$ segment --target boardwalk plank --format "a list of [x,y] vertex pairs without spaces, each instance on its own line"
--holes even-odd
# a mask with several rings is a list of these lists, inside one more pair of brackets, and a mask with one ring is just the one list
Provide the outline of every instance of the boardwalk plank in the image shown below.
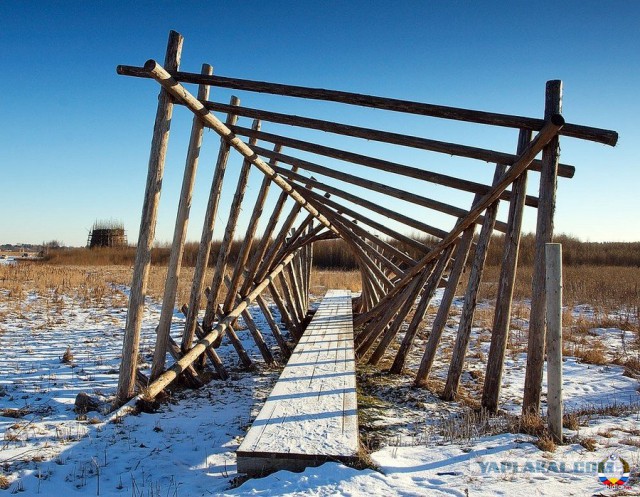
[[352,461],[357,457],[358,445],[357,406],[355,372],[355,360],[353,348],[353,327],[350,291],[330,290],[326,294],[315,315],[298,344],[274,388],[237,452],[238,472],[257,475],[280,469],[298,470],[330,460]]

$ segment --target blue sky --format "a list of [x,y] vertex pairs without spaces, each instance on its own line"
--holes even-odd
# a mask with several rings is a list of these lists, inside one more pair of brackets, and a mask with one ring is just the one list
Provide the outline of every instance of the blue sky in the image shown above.
[[[0,8],[3,75],[0,81],[0,243],[35,243],[56,239],[70,245],[84,245],[88,230],[97,218],[122,220],[132,242],[137,236],[158,87],[151,81],[117,76],[117,64],[142,65],[149,57],[162,61],[169,29],[178,30],[185,38],[181,69],[197,72],[205,61],[220,75],[345,90],[476,109],[541,117],[547,79],[564,80],[564,117],[570,122],[617,130],[621,136],[616,148],[563,137],[561,161],[577,166],[573,180],[559,179],[556,231],[595,241],[640,240],[640,184],[638,119],[640,78],[640,3],[630,1],[594,2],[381,2],[281,2],[73,2],[1,1]],[[334,107],[289,100],[289,112],[514,152],[517,135],[512,131],[423,118],[417,119],[341,108],[336,116]],[[191,117],[185,109],[175,110],[157,234],[158,241],[171,241]],[[491,182],[492,165],[416,155],[408,149],[392,159],[474,179]],[[198,240],[211,170],[217,151],[217,139],[210,132],[205,139],[188,238]],[[441,189],[397,182],[399,186],[468,208],[471,199]],[[267,107],[278,98],[247,94],[242,103],[254,107]],[[350,147],[367,154],[385,156],[386,148],[369,142]],[[416,213],[425,222],[447,228],[453,219]],[[526,210],[525,229],[535,229],[535,211]],[[221,203],[220,219],[227,219],[228,193]],[[255,194],[260,178],[254,173],[248,194]],[[229,169],[237,172],[240,161],[235,155]],[[225,90],[215,90],[224,101],[231,94]],[[231,174],[226,188],[231,189],[235,180]],[[340,143],[330,136],[324,143]]]

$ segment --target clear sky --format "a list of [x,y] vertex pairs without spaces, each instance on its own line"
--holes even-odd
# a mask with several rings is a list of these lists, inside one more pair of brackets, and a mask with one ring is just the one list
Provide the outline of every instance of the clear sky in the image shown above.
[[[568,138],[562,140],[562,161],[577,166],[573,180],[559,179],[556,230],[593,241],[640,240],[640,180],[638,116],[640,112],[640,3],[633,1],[507,1],[503,2],[423,1],[241,1],[177,2],[0,1],[2,72],[0,94],[0,243],[37,243],[55,239],[70,245],[83,245],[95,219],[123,220],[131,242],[137,237],[158,88],[153,81],[117,76],[117,64],[142,65],[149,57],[162,61],[170,28],[185,36],[182,70],[197,72],[205,61],[220,75],[345,90],[483,110],[541,117],[547,79],[564,80],[564,114],[566,121],[617,130],[621,136],[615,148]],[[402,131],[510,152],[515,150],[516,134],[486,132],[483,126],[460,126],[426,118],[376,122],[349,108],[333,119],[356,124],[366,118],[370,127]],[[175,110],[157,237],[161,241],[171,240],[191,117],[185,109]],[[198,240],[209,178],[199,177],[189,238]],[[201,167],[209,174],[217,152],[217,139],[207,134]],[[328,118],[316,112],[317,104],[298,101],[290,106],[292,113]],[[270,99],[254,94],[242,103],[256,108]],[[478,162],[479,177],[490,182],[492,167]],[[535,225],[535,212],[529,209],[524,226],[531,231]],[[394,160],[415,165],[411,152]],[[220,218],[227,218],[228,196],[221,205]],[[375,153],[375,143],[365,153]]]

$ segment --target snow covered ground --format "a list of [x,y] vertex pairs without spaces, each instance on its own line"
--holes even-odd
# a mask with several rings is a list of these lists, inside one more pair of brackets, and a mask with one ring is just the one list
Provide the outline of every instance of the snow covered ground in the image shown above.
[[[574,430],[566,429],[566,435],[575,441],[549,454],[534,446],[535,437],[523,434],[491,433],[464,422],[465,406],[443,402],[427,391],[410,388],[410,377],[378,375],[380,380],[365,393],[379,404],[368,410],[367,429],[376,429],[371,460],[374,469],[357,470],[334,462],[299,473],[281,471],[264,478],[242,481],[236,473],[235,452],[278,376],[279,369],[265,367],[247,331],[239,332],[244,344],[260,366],[258,373],[242,372],[233,348],[225,341],[219,352],[232,374],[228,381],[214,381],[199,390],[178,392],[155,413],[109,415],[92,412],[80,417],[73,410],[75,397],[80,391],[111,396],[115,392],[126,310],[126,289],[121,288],[92,301],[69,295],[25,295],[19,305],[0,290],[0,469],[8,494],[37,495],[166,496],[235,495],[350,495],[355,496],[464,495],[604,495],[615,494],[598,481],[597,463],[614,454],[628,462],[636,473],[618,495],[639,495],[637,471],[640,461],[640,402],[637,379],[623,374],[623,366],[584,364],[569,356],[564,364],[565,396],[568,409],[583,409]],[[508,355],[502,396],[506,412],[519,413],[526,355],[516,345]],[[485,329],[475,328],[470,347],[482,351],[463,376],[463,387],[472,393],[480,378],[471,372],[481,369],[488,345]],[[143,362],[150,360],[160,306],[150,300],[145,317],[141,348]],[[635,337],[616,329],[598,329],[593,332],[612,354],[624,346],[627,355]],[[256,307],[252,312],[274,352],[278,349]],[[446,374],[446,352],[432,373],[437,380]],[[455,335],[455,317],[445,332],[444,347]],[[182,317],[176,314],[174,334],[178,337]],[[74,358],[62,362],[67,348]],[[416,365],[420,356],[413,355],[410,364]],[[526,331],[525,318],[519,326]]]

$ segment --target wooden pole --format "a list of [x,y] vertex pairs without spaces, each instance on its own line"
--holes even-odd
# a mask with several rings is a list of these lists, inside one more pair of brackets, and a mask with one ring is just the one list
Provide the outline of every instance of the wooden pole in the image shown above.
[[249,257],[250,251],[252,247],[260,218],[261,217],[271,181],[266,175],[262,182],[241,247],[236,262],[226,299],[224,305],[224,313],[228,313],[231,309],[240,285],[240,280]]
[[[222,361],[216,352],[213,347],[207,347],[204,352],[209,361],[216,371],[220,379],[225,380],[229,378],[229,374],[224,367]],[[199,340],[205,338],[206,334],[197,321],[196,323],[195,333]],[[180,308],[185,318],[188,314],[189,309],[187,304],[185,304]],[[180,358],[176,358],[177,361]]]
[[406,332],[400,347],[397,353],[390,371],[391,373],[398,374],[402,373],[405,362],[418,330],[419,324],[425,317],[430,302],[442,278],[444,272],[448,264],[454,245],[447,248],[443,253],[425,287],[422,295],[411,322]]
[[[470,337],[479,288],[483,273],[487,254],[493,230],[493,225],[497,215],[499,200],[496,200],[486,211],[485,219],[476,246],[474,258],[464,299],[464,303],[451,361],[442,398],[446,400],[454,400],[457,392]],[[494,176],[494,183],[499,181],[505,170],[505,166],[497,164]]]
[[[184,352],[191,348],[192,341],[198,325],[197,320],[204,289],[204,281],[210,255],[212,238],[225,174],[230,150],[230,144],[221,138],[220,146],[210,190],[196,263],[193,279],[181,348]],[[237,121],[237,115],[229,114],[226,119],[226,124],[231,125]],[[231,97],[231,104],[237,106],[240,102],[237,97]]]
[[[475,230],[475,224],[464,231],[458,244],[454,258],[454,262],[449,275],[449,279],[446,287],[434,321],[431,333],[429,335],[425,349],[414,383],[417,387],[424,384],[429,376],[432,365],[436,355],[438,345],[449,315],[449,311],[452,304],[459,281],[465,267],[469,251],[472,244]],[[419,322],[411,322],[409,329],[419,326]]]
[[[491,413],[497,410],[500,391],[504,358],[508,339],[511,316],[511,307],[515,283],[524,207],[524,198],[526,194],[527,170],[513,184],[514,199],[509,206],[508,231],[505,237],[502,261],[491,340],[483,389],[482,406]],[[519,138],[518,153],[525,149],[531,138],[531,132],[527,130],[521,130]]]
[[[173,240],[168,267],[160,318],[157,333],[151,375],[152,382],[164,370],[167,346],[174,309],[184,247],[186,239],[188,223],[196,172],[197,171],[204,127],[201,120],[194,116],[192,126],[178,209],[174,231]],[[198,99],[207,99],[209,94],[209,86],[200,85],[198,91]],[[213,69],[209,64],[203,64],[202,69],[202,74],[211,74]]]
[[274,279],[290,261],[295,254],[292,254],[280,264],[261,282],[226,316],[202,339],[197,342],[184,356],[147,387],[143,394],[146,399],[153,399],[167,386],[179,376],[185,368],[193,363],[207,348],[211,347],[216,340],[240,315],[256,298],[268,286],[272,283]]
[[557,443],[562,443],[563,413],[562,380],[562,255],[562,245],[557,243],[548,243],[546,247],[546,306],[547,328],[547,379],[548,389],[547,398],[549,431]]
[[[298,191],[279,175],[266,163],[246,144],[239,138],[233,134],[229,128],[205,108],[203,104],[194,97],[181,85],[173,79],[167,71],[154,60],[148,60],[145,66],[151,76],[177,100],[186,106],[203,120],[205,124],[217,133],[264,174],[270,177],[276,185],[284,191],[296,202],[332,231],[335,229],[328,220],[302,198]],[[554,128],[556,133],[558,128]]]
[[[117,392],[118,402],[123,403],[134,395],[140,336],[151,257],[151,250],[155,234],[159,201],[174,102],[167,90],[161,89],[159,97],[150,154],[146,187],[137,246],[133,277],[130,292],[129,302]],[[170,70],[178,70],[182,50],[183,37],[175,31],[170,31],[164,64]]]
[[[490,125],[529,129],[535,131],[540,130],[544,125],[544,120],[520,116],[451,107],[355,93],[265,82],[218,76],[205,76],[195,73],[172,71],[171,73],[177,81],[251,91],[304,98],[330,101],[407,113]],[[567,123],[567,128],[561,131],[564,135],[615,146],[619,135],[614,131]],[[117,70],[118,74],[146,78],[150,76],[146,68],[122,65],[118,65]]]
[[533,139],[527,148],[519,157],[518,161],[511,166],[502,176],[489,193],[486,194],[474,204],[468,215],[461,219],[446,237],[441,241],[412,268],[404,276],[387,295],[380,300],[378,308],[371,312],[362,314],[354,319],[354,327],[362,325],[378,315],[381,304],[385,304],[396,297],[397,293],[401,291],[414,276],[420,272],[425,265],[433,261],[447,246],[456,241],[458,236],[468,227],[474,223],[480,213],[500,197],[501,193],[521,174],[527,169],[533,157],[557,134],[557,130],[563,126],[564,120],[561,115],[554,115],[549,121],[547,126]]
[[[542,157],[543,167],[540,177],[539,207],[537,221],[534,264],[532,286],[532,297],[529,328],[525,381],[522,413],[539,413],[545,346],[545,307],[546,303],[545,288],[545,263],[544,248],[547,243],[552,243],[559,150],[559,141],[556,135],[544,148]],[[545,117],[562,111],[562,82],[558,80],[547,81],[545,104]]]
[[[215,318],[215,314],[231,250],[239,216],[240,216],[241,208],[248,182],[251,166],[249,161],[243,160],[237,183],[235,194],[230,207],[230,212],[222,242],[219,251],[211,287],[211,292],[208,298],[203,324],[203,329],[206,331],[212,328],[212,324]],[[252,127],[260,127],[260,122],[255,120]],[[234,346],[239,345],[241,348],[240,342],[234,342]]]
[[281,333],[267,302],[262,295],[257,295],[256,301],[260,307],[263,314],[270,328],[272,333],[280,348],[282,356],[286,361],[290,357],[291,351],[287,343]]

